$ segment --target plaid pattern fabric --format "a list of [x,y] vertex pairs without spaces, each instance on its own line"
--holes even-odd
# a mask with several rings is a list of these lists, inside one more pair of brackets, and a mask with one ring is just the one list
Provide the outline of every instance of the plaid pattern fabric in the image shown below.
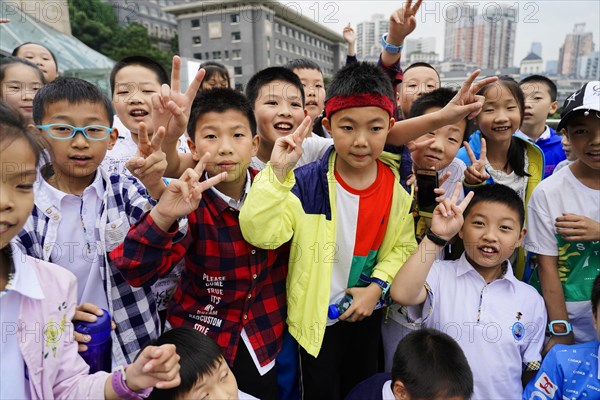
[[233,366],[243,327],[246,331],[260,364],[265,365],[274,360],[281,347],[286,309],[286,298],[285,285],[289,255],[289,244],[274,250],[264,250],[253,247],[243,239],[239,225],[239,211],[231,208],[214,191],[206,191],[197,210],[189,215],[189,232],[182,241],[172,244],[171,238],[175,231],[175,226],[167,233],[157,227],[149,215],[131,229],[123,245],[114,250],[110,256],[129,282],[136,286],[151,283],[164,274],[179,260],[185,256],[185,266],[168,312],[168,320],[173,327],[185,325],[194,328],[215,340],[221,347],[229,364]]
[[[97,172],[102,174],[103,185],[105,189],[100,209],[102,213],[96,218],[95,234],[98,254],[105,259],[101,273],[108,300],[109,310],[116,325],[112,335],[113,341],[113,361],[118,365],[130,364],[143,345],[160,334],[160,324],[155,301],[150,287],[136,288],[130,286],[117,269],[108,259],[108,253],[122,243],[131,225],[138,221],[143,215],[151,209],[152,205],[145,189],[136,178],[114,174],[109,177],[100,167]],[[30,217],[15,241],[26,255],[52,262],[51,255],[53,248],[59,245],[56,240],[59,229],[70,229],[61,225],[60,205],[53,204],[43,190],[39,190],[42,185],[37,185],[35,195],[35,206]],[[187,220],[181,224],[181,229],[174,240],[182,239],[187,228]]]

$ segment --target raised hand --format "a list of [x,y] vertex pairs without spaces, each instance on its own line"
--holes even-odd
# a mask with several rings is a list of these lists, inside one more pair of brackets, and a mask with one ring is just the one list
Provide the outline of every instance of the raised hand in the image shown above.
[[126,383],[129,388],[134,391],[138,391],[144,389],[154,387],[161,389],[166,389],[175,387],[179,385],[181,381],[179,373],[180,369],[179,362],[180,358],[176,351],[175,345],[171,344],[167,344],[160,346],[148,346],[142,350],[140,354],[133,363],[126,368],[126,374],[127,378]]
[[345,41],[348,45],[353,45],[356,41],[356,34],[350,23],[349,23],[344,27],[343,32],[343,37]]
[[197,93],[204,78],[205,73],[204,69],[200,69],[193,80],[189,85],[185,93],[181,93],[181,80],[180,76],[181,68],[181,60],[179,56],[174,56],[172,61],[171,86],[164,84],[162,85],[160,94],[153,94],[152,100],[154,111],[152,114],[153,124],[156,127],[163,126],[166,130],[166,140],[170,142],[176,142],[179,138],[186,130],[192,103]]
[[555,225],[558,234],[562,236],[565,241],[600,241],[600,222],[596,221],[584,216],[570,213],[563,213],[562,215],[556,218]]
[[203,192],[216,185],[226,178],[227,174],[226,172],[216,175],[204,181],[200,181],[204,171],[206,163],[210,157],[210,153],[205,153],[195,167],[186,169],[180,178],[170,181],[167,187],[156,206],[152,209],[151,214],[154,221],[158,224],[160,228],[166,231],[170,228],[174,221],[181,217],[185,216],[196,210],[202,197]]
[[463,142],[468,155],[471,162],[471,166],[467,167],[464,173],[466,183],[472,185],[480,184],[490,178],[490,176],[486,170],[486,166],[488,163],[487,156],[487,152],[486,141],[482,136],[481,141],[481,150],[479,159],[476,158],[470,146],[467,142]]
[[407,36],[415,30],[417,23],[417,21],[415,16],[423,0],[417,0],[413,6],[412,0],[407,0],[404,6],[394,11],[390,16],[389,33],[386,41],[391,44],[398,45],[402,44]]
[[467,115],[469,120],[470,119],[474,118],[480,111],[485,101],[485,96],[475,94],[486,85],[497,81],[498,77],[488,77],[476,82],[474,82],[481,71],[480,70],[476,70],[469,76],[453,99],[445,106],[443,110],[448,115],[448,124],[452,124],[464,119]]
[[312,122],[311,118],[307,116],[298,127],[294,133],[277,139],[274,145],[270,160],[270,164],[280,182],[283,182],[288,172],[292,170],[302,155],[302,144],[305,138],[311,134]]
[[458,182],[450,198],[445,198],[442,202],[438,204],[433,213],[431,228],[431,231],[438,236],[446,240],[452,239],[460,230],[464,222],[463,213],[470,202],[475,192],[469,192],[468,194],[460,204],[457,204],[460,191],[462,190],[462,184]]

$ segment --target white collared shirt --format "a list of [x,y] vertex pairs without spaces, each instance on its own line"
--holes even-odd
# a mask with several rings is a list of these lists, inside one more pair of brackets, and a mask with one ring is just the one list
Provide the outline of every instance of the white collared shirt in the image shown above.
[[549,139],[551,136],[551,132],[549,127],[545,125],[545,131],[534,141],[526,134],[519,129],[515,132],[514,136],[517,136],[521,138],[530,141],[528,142],[536,143],[539,141]]
[[513,274],[510,262],[504,276],[487,284],[483,278],[470,264],[463,253],[460,259],[455,261],[435,261],[427,277],[428,297],[422,308],[418,306],[408,307],[410,317],[430,328],[435,328],[453,337],[459,344],[464,352],[473,373],[475,385],[473,399],[520,398],[522,391],[521,377],[524,365],[541,361],[540,353],[544,341],[546,322],[546,311],[543,299],[533,287],[516,279]]
[[0,375],[1,379],[0,392],[0,399],[21,399],[30,398],[29,386],[25,370],[25,364],[20,349],[17,336],[18,332],[17,327],[22,296],[34,299],[43,299],[44,295],[35,271],[25,263],[25,258],[16,246],[11,246],[13,254],[12,259],[14,266],[14,274],[6,288],[0,295],[0,325],[1,329],[0,352]]
[[[246,196],[250,189],[251,183],[250,171],[247,171],[247,177],[243,192],[242,192],[239,200],[236,200],[222,193],[213,186],[211,190],[227,203],[231,207],[239,210],[243,204]],[[265,366],[261,366],[260,363],[252,346],[244,327],[241,333],[241,337],[248,350],[251,357],[257,369],[261,376],[265,375],[268,372],[275,366],[275,360],[272,361]],[[209,175],[205,174],[207,180]]]
[[78,284],[77,300],[79,305],[88,302],[109,311],[108,301],[102,276],[102,271],[104,260],[102,250],[98,249],[96,237],[96,220],[100,214],[100,209],[103,199],[104,189],[102,176],[97,172],[94,181],[86,188],[81,196],[65,193],[55,188],[43,179],[39,187],[39,191],[44,191],[52,203],[56,205],[58,211],[61,215],[60,226],[57,232],[56,241],[51,254],[50,261],[67,269],[76,276]]

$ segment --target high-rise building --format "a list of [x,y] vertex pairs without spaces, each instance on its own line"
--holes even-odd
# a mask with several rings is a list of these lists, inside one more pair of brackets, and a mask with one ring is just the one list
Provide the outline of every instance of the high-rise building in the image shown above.
[[600,80],[600,71],[599,67],[600,59],[600,52],[596,51],[587,55],[578,57],[577,62],[577,77],[589,80]]
[[421,53],[436,53],[436,42],[435,37],[424,37],[415,39],[406,38],[404,43],[403,52],[404,54],[409,55],[414,52]]
[[346,50],[343,37],[282,3],[271,1],[247,1],[242,3],[236,0],[221,0],[217,3],[202,1],[198,1],[165,7],[164,11],[174,14],[177,18],[180,56],[201,61],[219,61],[232,68],[236,88],[243,90],[250,77],[256,72],[269,66],[284,65],[291,60],[299,58],[307,58],[319,64],[325,76],[331,76],[340,68]]
[[580,24],[575,24],[573,32],[569,34],[567,34],[563,45],[559,51],[558,70],[558,74],[569,76],[577,76],[577,59],[582,56],[586,56],[594,51],[593,34],[585,31],[585,23],[578,23]]
[[540,42],[532,42],[531,47],[530,53],[532,53],[537,55],[540,57],[542,57],[542,43]]
[[478,14],[478,9],[467,3],[457,3],[461,6],[453,7],[448,9],[449,15],[446,16],[444,55],[444,59],[461,59],[468,63],[474,63],[482,68],[502,69],[513,66],[517,17],[517,10],[511,6],[498,4],[493,7],[484,7],[482,14]]
[[380,38],[389,31],[389,17],[387,17],[382,14],[374,14],[369,21],[364,21],[357,24],[356,33],[357,36],[356,47],[357,58],[360,60],[373,61],[377,60],[381,51]]

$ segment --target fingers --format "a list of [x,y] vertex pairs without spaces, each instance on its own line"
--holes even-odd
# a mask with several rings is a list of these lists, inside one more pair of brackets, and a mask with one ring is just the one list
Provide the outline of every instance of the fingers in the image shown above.
[[468,93],[471,89],[473,83],[477,77],[481,73],[481,69],[477,69],[466,79],[461,88],[460,93],[462,95]]
[[480,156],[479,160],[483,161],[484,166],[487,161],[487,146],[485,138],[484,139],[482,135],[481,140],[481,147]]
[[208,160],[210,157],[210,153],[206,152],[201,158],[194,168],[193,171],[195,171],[198,175],[198,180],[202,173],[203,173]]
[[160,92],[161,100],[163,104],[163,106],[166,106],[171,99],[171,91],[172,89],[167,84],[163,84],[162,86],[161,84]]
[[435,142],[435,138],[431,138],[423,141],[418,142],[414,141],[409,142],[406,146],[411,153],[418,150],[425,148],[429,146]]
[[227,177],[227,172],[223,172],[219,174],[212,177],[211,177],[205,181],[200,182],[198,186],[195,190],[200,190],[198,191],[203,192],[212,187],[218,184],[222,181]]
[[140,122],[138,126],[138,149],[150,144],[150,141],[146,125],[142,122]]
[[448,171],[445,173],[440,177],[439,176],[438,184],[440,188],[448,179],[449,179],[452,174],[450,171]]
[[[407,186],[410,186],[414,184],[416,180],[416,175],[412,174],[411,174],[407,180],[406,183]],[[416,191],[416,188],[415,189]]]
[[[463,213],[471,201],[474,195],[474,191],[470,191],[461,202],[458,206]],[[456,187],[460,186],[462,191],[462,183],[459,183]]]
[[166,130],[164,126],[159,126],[157,130],[153,136],[150,144],[152,149],[154,150],[161,149],[162,143],[166,134]]
[[188,88],[185,93],[185,95],[188,99],[193,100],[201,86],[201,85],[206,73],[206,72],[203,68],[198,70],[194,78],[190,84],[189,84]]
[[417,1],[414,6],[413,6],[411,11],[413,16],[414,15],[415,15],[420,7],[421,4],[423,0],[417,0]]
[[306,116],[293,134],[294,138],[297,143],[302,143],[302,141],[312,133],[312,120],[310,116]]
[[491,76],[493,77],[488,77],[481,80],[475,83],[471,88],[471,92],[474,94],[478,92],[479,90],[485,86],[498,80],[498,76]]
[[81,321],[94,322],[97,320],[97,316],[102,316],[104,312],[101,308],[94,304],[90,303],[84,303],[77,306],[75,314],[72,321],[80,320]]
[[154,110],[163,115],[165,106],[164,106],[161,95],[158,93],[154,93],[151,97],[152,106]]
[[466,150],[469,158],[472,164],[476,163],[477,162],[477,158],[475,157],[474,153],[471,148],[471,147],[468,142],[464,141],[463,143]]
[[172,90],[176,93],[180,93],[180,76],[181,60],[179,56],[175,55],[176,56],[173,56],[172,66],[171,79],[171,86]]

